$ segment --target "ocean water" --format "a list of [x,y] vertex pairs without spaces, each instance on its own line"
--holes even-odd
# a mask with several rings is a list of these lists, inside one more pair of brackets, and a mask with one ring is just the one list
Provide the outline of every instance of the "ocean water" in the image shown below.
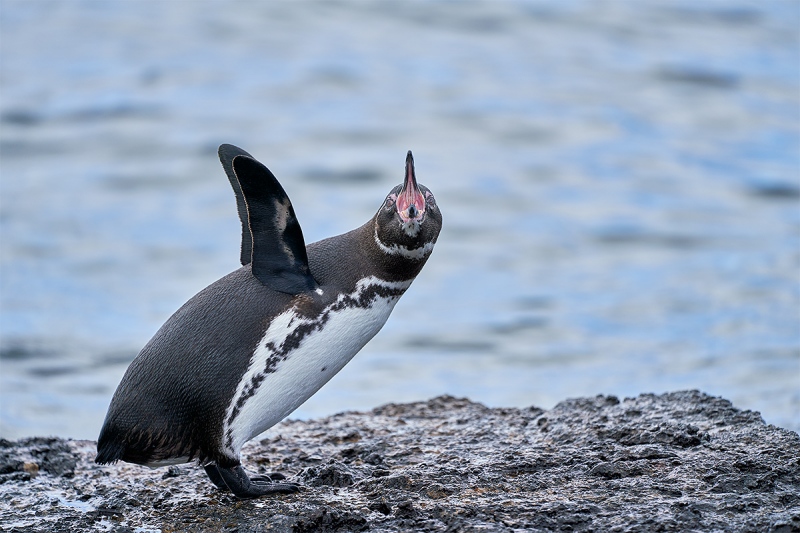
[[0,0],[0,436],[13,439],[34,434],[96,439],[111,396],[129,362],[171,313],[196,292],[238,266],[239,230],[234,199],[215,153],[219,143],[239,144],[271,168],[291,197],[308,242],[353,229],[372,216],[391,187],[401,182],[405,152],[414,150],[419,181],[434,190],[445,222],[435,252],[382,331],[345,369],[292,416],[309,417],[450,393],[495,406],[551,406],[568,397],[700,389],[761,413],[767,422],[800,431],[800,4],[792,1],[478,1],[294,2],[152,1],[128,2]]

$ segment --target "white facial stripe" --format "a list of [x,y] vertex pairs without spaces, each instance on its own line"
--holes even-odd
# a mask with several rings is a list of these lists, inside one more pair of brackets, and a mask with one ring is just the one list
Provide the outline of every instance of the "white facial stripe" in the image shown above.
[[397,255],[412,259],[422,259],[431,253],[434,246],[434,242],[429,242],[418,248],[412,249],[398,245],[387,246],[379,239],[376,226],[374,233],[374,238],[376,243],[383,252],[392,255]]

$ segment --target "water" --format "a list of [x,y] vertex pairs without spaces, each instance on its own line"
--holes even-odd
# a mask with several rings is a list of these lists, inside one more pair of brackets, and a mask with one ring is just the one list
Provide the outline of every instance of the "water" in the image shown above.
[[169,315],[198,290],[237,267],[239,231],[233,196],[215,154],[223,141],[242,146],[274,170],[291,197],[309,243],[364,223],[401,178],[406,149],[414,150],[419,180],[434,191],[444,215],[444,229],[432,258],[382,331],[336,378],[292,416],[309,417],[450,393],[497,406],[550,406],[567,397],[698,388],[762,413],[767,422],[800,430],[800,5],[795,2],[618,1],[506,2],[62,2],[0,1],[0,247],[2,270],[0,289],[0,435],[11,439],[34,434],[96,439],[110,397],[129,362]]

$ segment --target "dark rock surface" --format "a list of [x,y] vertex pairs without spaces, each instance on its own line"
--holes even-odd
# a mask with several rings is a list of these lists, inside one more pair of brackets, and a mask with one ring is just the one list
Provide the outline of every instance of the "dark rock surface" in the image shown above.
[[368,413],[343,413],[319,420],[285,422],[273,430],[272,437],[245,447],[244,464],[251,471],[281,471],[305,487],[299,494],[240,501],[215,489],[196,465],[151,469],[122,463],[103,467],[94,464],[94,442],[46,438],[0,441],[0,526],[5,531],[57,532],[62,531],[219,531],[242,532],[291,531],[748,531],[781,532],[800,531],[800,438],[796,433],[764,424],[758,413],[738,410],[725,400],[696,392],[680,392],[625,399],[603,396],[565,401],[547,412],[540,409],[491,409],[464,399],[441,397],[420,403],[382,406]]

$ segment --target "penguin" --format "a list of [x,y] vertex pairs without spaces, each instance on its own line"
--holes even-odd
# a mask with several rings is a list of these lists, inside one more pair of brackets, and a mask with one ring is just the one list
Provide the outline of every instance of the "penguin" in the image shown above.
[[279,473],[251,477],[242,466],[240,452],[246,442],[284,419],[340,371],[384,325],[395,305],[420,272],[434,249],[442,224],[442,215],[431,190],[417,182],[412,151],[407,152],[403,182],[391,190],[374,216],[362,226],[340,235],[306,245],[289,197],[270,170],[243,149],[223,143],[217,153],[234,191],[242,228],[241,267],[206,287],[180,307],[162,326],[128,367],[111,401],[98,441],[96,463],[111,464],[118,460],[153,467],[198,461],[214,485],[242,499],[300,490]]

